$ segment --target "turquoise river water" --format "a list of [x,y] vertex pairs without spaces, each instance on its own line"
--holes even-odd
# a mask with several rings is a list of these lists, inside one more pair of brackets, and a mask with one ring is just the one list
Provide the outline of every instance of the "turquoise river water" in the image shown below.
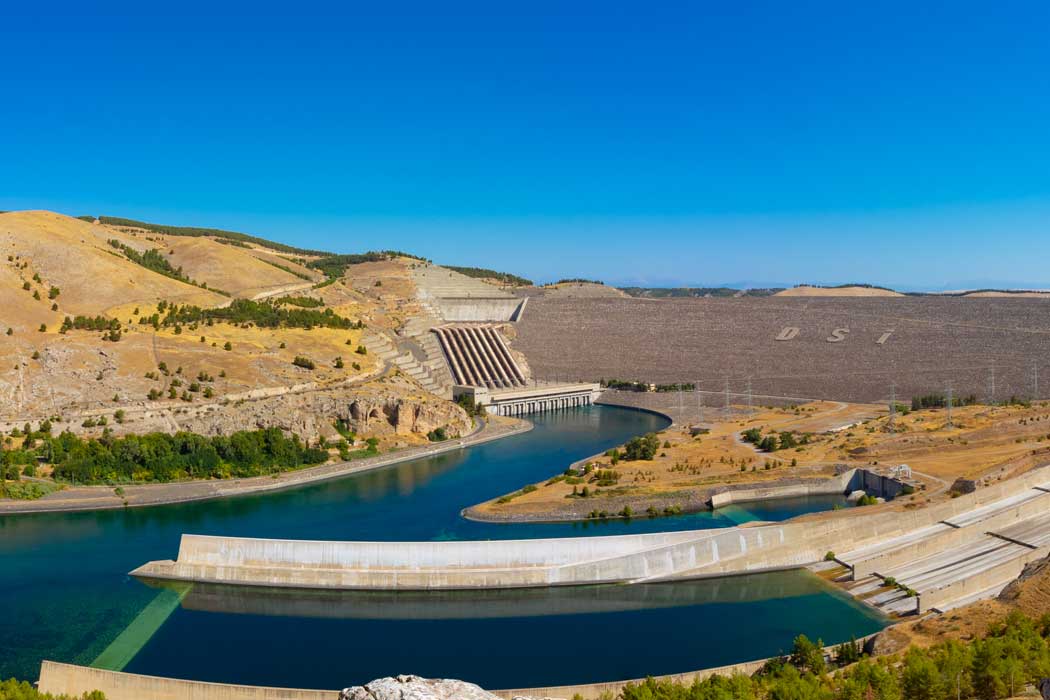
[[841,497],[794,499],[676,517],[595,523],[487,524],[463,520],[460,509],[562,471],[569,463],[665,425],[665,419],[648,413],[609,407],[587,407],[534,416],[534,431],[491,443],[292,490],[232,499],[117,511],[0,517],[0,677],[35,678],[44,658],[148,674],[235,683],[336,689],[395,673],[464,678],[490,688],[563,684],[671,673],[764,657],[784,651],[799,632],[832,644],[881,629],[884,619],[806,572],[783,572],[668,584],[450,593],[329,593],[184,585],[152,588],[125,573],[149,560],[174,558],[182,533],[313,539],[372,540],[502,539],[602,535],[731,526],[751,519],[779,520],[841,504]]

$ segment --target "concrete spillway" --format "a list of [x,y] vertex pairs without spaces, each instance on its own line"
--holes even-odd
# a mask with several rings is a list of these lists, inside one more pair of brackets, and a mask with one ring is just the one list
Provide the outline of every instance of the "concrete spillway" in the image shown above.
[[496,328],[490,325],[444,325],[433,329],[438,338],[456,383],[460,385],[494,388],[511,388],[524,386],[526,382],[525,375],[514,359],[502,336]]

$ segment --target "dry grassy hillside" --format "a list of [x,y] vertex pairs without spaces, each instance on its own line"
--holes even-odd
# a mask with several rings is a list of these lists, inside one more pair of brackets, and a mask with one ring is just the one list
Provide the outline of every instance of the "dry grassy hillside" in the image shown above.
[[828,288],[803,285],[777,292],[774,296],[798,297],[900,297],[905,295],[898,292],[887,289],[873,287],[855,286],[833,287]]
[[[319,434],[337,437],[332,425],[357,400],[401,416],[425,416],[411,425],[374,423],[368,427],[384,440],[426,441],[426,433],[451,421],[462,431],[463,411],[426,393],[417,382],[388,360],[392,347],[407,342],[396,333],[419,309],[409,269],[411,261],[398,259],[350,266],[342,279],[322,284],[323,274],[258,246],[227,245],[211,239],[163,235],[141,229],[94,224],[48,212],[15,212],[0,215],[0,290],[5,300],[0,316],[0,432],[51,418],[56,428],[91,434],[100,432],[99,418],[119,433],[187,428],[211,434],[274,425],[312,439]],[[247,298],[308,297],[275,305],[237,301],[238,320],[193,316],[179,322],[163,321],[171,304],[223,310],[236,299],[201,287],[205,284]],[[153,251],[190,280],[183,282],[131,260],[134,256]],[[265,322],[270,309],[300,316],[298,321]],[[98,324],[69,327],[67,317],[99,317]],[[398,413],[403,401],[421,409]]]
[[[0,323],[19,331],[34,330],[41,324],[54,325],[66,315],[89,315],[104,314],[117,305],[133,303],[151,303],[162,298],[205,306],[219,305],[226,300],[219,295],[152,272],[128,260],[107,244],[95,225],[51,212],[28,211],[0,214],[0,265],[5,270],[0,277],[0,293],[7,302]],[[58,296],[48,299],[52,286],[59,290]],[[42,300],[28,303],[36,291]],[[31,289],[22,289],[28,282]],[[57,303],[57,311],[50,310]]]
[[108,225],[94,225],[97,234],[106,239],[116,239],[140,251],[155,248],[162,252],[172,267],[181,269],[186,276],[213,289],[222,290],[236,297],[258,298],[306,289],[322,279],[323,275],[277,254],[254,245],[239,245],[205,237],[165,235],[139,228]]

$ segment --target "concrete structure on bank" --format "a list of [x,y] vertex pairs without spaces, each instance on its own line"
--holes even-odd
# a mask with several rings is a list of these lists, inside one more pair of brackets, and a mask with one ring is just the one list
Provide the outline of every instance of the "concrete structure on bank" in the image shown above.
[[[850,568],[854,595],[867,595],[867,602],[887,612],[896,613],[933,610],[944,611],[997,593],[1020,574],[1025,565],[1050,554],[1050,475],[1044,467],[1032,477],[1016,480],[1018,488],[986,488],[999,496],[994,499],[982,499],[974,508],[956,512],[918,528],[909,529],[901,534],[857,547],[836,556],[837,560]],[[954,500],[970,499],[985,492],[978,491]],[[885,588],[886,580],[895,582],[897,587]]]
[[451,322],[508,322],[520,320],[528,299],[517,297],[495,286],[444,267],[428,264],[419,264],[412,269],[413,280],[416,284],[418,297],[436,311],[441,318]]
[[525,374],[516,362],[499,331],[493,325],[473,325],[449,324],[436,327],[432,330],[437,336],[456,382],[460,385],[495,388],[507,388],[524,386],[527,382]]
[[538,383],[513,389],[499,390],[489,390],[483,387],[459,386],[453,388],[453,395],[457,397],[465,394],[471,396],[476,403],[485,406],[487,411],[496,415],[509,416],[516,416],[545,411],[592,405],[601,394],[600,385],[592,383]]
[[[1031,519],[1050,510],[1050,468],[1046,467],[928,508],[865,513],[861,518],[852,510],[780,523],[709,530],[619,536],[509,541],[359,542],[296,541],[183,535],[177,560],[150,562],[131,573],[143,578],[299,588],[409,590],[498,588],[658,581],[799,567],[823,560],[828,552],[852,552],[841,559],[848,563],[857,551],[916,536],[944,522],[952,530],[969,530],[975,536],[984,532],[982,522],[1026,523],[1027,545],[968,567],[958,568],[952,576],[920,580],[911,599],[917,611],[946,607],[956,601],[990,593],[1013,578],[1025,563],[1050,551],[1042,537],[1050,535],[1050,523]],[[913,546],[921,550],[926,540],[921,537]]]
[[854,468],[845,470],[830,479],[816,479],[800,480],[796,483],[775,483],[751,486],[745,485],[729,486],[711,496],[710,504],[713,509],[734,504],[774,499],[823,495],[846,494],[861,491],[873,496],[891,500],[902,492],[906,483],[896,478],[868,469],[858,469]]
[[[308,690],[214,683],[132,674],[48,661],[43,661],[39,685],[41,691],[57,695],[79,696],[93,690],[101,690],[108,700],[339,700],[340,690]],[[578,695],[589,700],[620,693],[627,684],[641,684],[645,679],[633,679],[572,685],[488,691],[507,700],[523,697],[567,699]],[[659,681],[679,682],[685,685],[716,675],[729,676],[737,674],[752,675],[766,665],[769,658],[735,664],[655,677]],[[833,647],[825,647],[825,653],[833,653]],[[857,640],[862,643],[874,635]]]

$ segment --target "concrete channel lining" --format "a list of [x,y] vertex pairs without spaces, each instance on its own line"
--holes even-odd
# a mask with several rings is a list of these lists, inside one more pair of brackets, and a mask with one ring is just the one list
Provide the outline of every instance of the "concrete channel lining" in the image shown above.
[[[101,690],[109,700],[337,700],[340,694],[338,690],[314,690],[226,684],[177,679],[105,670],[45,660],[42,664],[39,685],[40,690],[46,693],[77,697],[94,690]],[[488,691],[507,700],[520,696],[569,698],[578,694],[589,700],[601,697],[604,693],[617,694],[628,684],[641,684],[645,679],[634,679],[573,685]],[[688,685],[694,681],[716,675],[731,676],[735,674],[751,675],[761,669],[770,659],[759,659],[735,664],[655,677],[656,680],[678,682]],[[856,640],[862,644],[876,634],[872,634]],[[825,653],[832,653],[834,648],[829,646],[824,649]]]
[[140,577],[222,583],[310,588],[417,589],[476,589],[647,581],[750,572],[807,565],[822,559],[827,551],[854,550],[912,532],[1004,500],[1012,505],[997,510],[1007,518],[1019,508],[1034,508],[1042,501],[1014,497],[1047,478],[1046,468],[928,508],[905,511],[886,511],[859,518],[853,513],[837,513],[820,519],[687,532],[539,540],[424,542],[325,542],[231,538],[184,535],[177,561],[150,562],[132,573]]
[[854,580],[941,552],[952,547],[982,538],[986,532],[992,532],[1021,523],[1050,510],[1050,494],[1033,489],[1028,489],[985,505],[975,510],[979,515],[973,517],[963,514],[948,521],[938,522],[928,526],[907,532],[900,536],[865,546],[838,556],[837,561],[851,568]]

